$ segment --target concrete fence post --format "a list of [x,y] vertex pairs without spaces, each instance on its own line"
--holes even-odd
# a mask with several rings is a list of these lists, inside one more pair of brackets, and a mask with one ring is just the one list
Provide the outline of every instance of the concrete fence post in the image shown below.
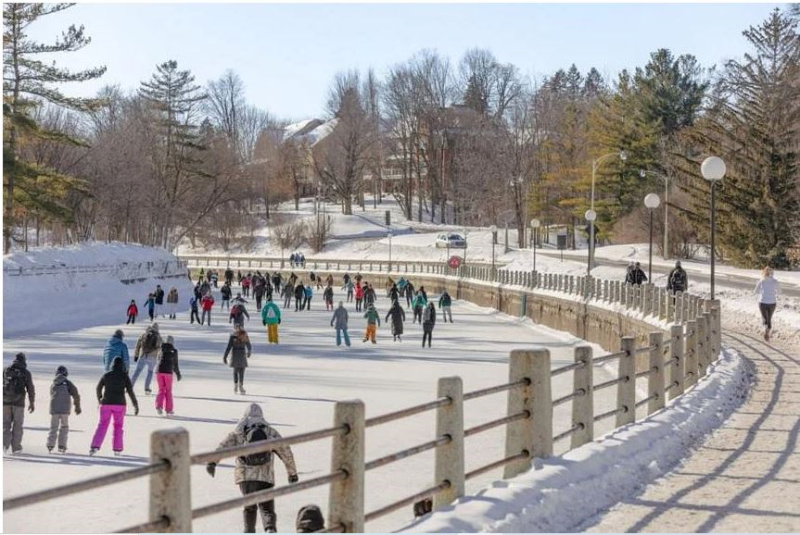
[[450,487],[439,492],[433,497],[433,508],[437,509],[450,504],[465,494],[464,444],[463,389],[461,377],[446,377],[438,379],[438,397],[446,397],[452,400],[450,404],[437,409],[436,432],[436,437],[449,436],[452,440],[447,444],[435,449],[435,485],[446,480],[450,482]]
[[665,306],[665,318],[667,323],[671,323],[675,321],[675,311],[673,294],[668,292],[666,297]]
[[504,465],[504,479],[513,477],[529,469],[533,457],[545,458],[553,455],[553,409],[552,400],[549,350],[541,349],[533,350],[512,350],[510,357],[509,382],[516,382],[526,378],[530,383],[526,386],[510,390],[508,396],[508,416],[526,411],[532,416],[528,418],[514,421],[506,425],[506,456],[513,456],[527,450],[529,457]]
[[651,289],[653,285],[647,284],[642,287],[643,294],[642,297],[642,311],[644,316],[650,315],[652,311],[652,294]]
[[169,463],[168,470],[150,475],[149,521],[157,521],[167,517],[169,524],[164,531],[170,533],[188,533],[192,531],[191,483],[190,476],[191,469],[189,439],[189,432],[181,427],[156,431],[151,434],[150,449],[150,461],[154,463],[164,461]]
[[[684,342],[684,375],[683,388],[684,390],[696,383],[698,375],[698,369],[699,351],[703,348],[699,338],[699,328],[697,320],[691,320],[686,322]],[[680,386],[675,388],[681,389]]]
[[698,325],[702,326],[700,333],[703,345],[698,362],[698,380],[707,374],[707,370],[712,360],[712,343],[710,327],[712,320],[711,313],[705,312],[698,317]]
[[650,350],[649,355],[649,367],[650,373],[648,377],[648,396],[652,398],[648,403],[648,415],[664,408],[665,404],[665,386],[664,375],[663,352],[663,332],[659,331],[650,332],[649,339]]
[[632,309],[634,302],[634,291],[635,287],[630,284],[626,284],[626,300],[625,305],[627,309]]
[[609,286],[610,283],[608,279],[607,279],[603,281],[603,299],[606,301],[610,301]]
[[669,399],[671,400],[683,393],[684,389],[685,373],[684,350],[684,328],[682,324],[671,325],[671,332],[672,342],[670,346],[669,386],[671,386],[669,393]]
[[675,293],[675,321],[679,323],[684,322],[683,310],[683,306],[684,296],[683,292],[679,291]]
[[711,313],[711,323],[709,329],[711,333],[711,353],[709,363],[715,361],[719,357],[721,349],[721,318],[720,301],[717,299],[708,301],[709,312]]
[[345,533],[363,533],[364,529],[365,453],[365,410],[363,402],[358,400],[336,402],[334,413],[334,426],[347,426],[348,433],[333,437],[331,461],[331,473],[343,470],[347,473],[346,479],[331,482],[329,493],[328,527],[343,525]]
[[593,440],[594,436],[593,429],[594,417],[593,394],[593,379],[592,348],[588,346],[575,347],[574,354],[575,362],[583,362],[583,367],[575,370],[573,376],[573,392],[583,392],[572,400],[572,426],[581,426],[580,430],[576,431],[571,438],[571,449],[576,448]]
[[621,350],[626,351],[626,355],[619,358],[618,375],[622,380],[617,386],[617,407],[620,411],[616,416],[616,427],[618,427],[635,422],[635,394],[636,390],[635,371],[635,347],[636,341],[635,337],[623,337],[621,341]]

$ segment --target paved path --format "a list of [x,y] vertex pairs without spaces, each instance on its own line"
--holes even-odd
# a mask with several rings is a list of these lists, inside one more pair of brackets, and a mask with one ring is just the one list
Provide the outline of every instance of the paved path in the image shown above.
[[754,364],[755,378],[748,400],[676,470],[647,487],[641,494],[621,502],[604,515],[588,532],[800,532],[800,448],[798,442],[800,434],[800,357],[797,350],[774,346],[746,334],[726,333],[725,343],[741,351]]

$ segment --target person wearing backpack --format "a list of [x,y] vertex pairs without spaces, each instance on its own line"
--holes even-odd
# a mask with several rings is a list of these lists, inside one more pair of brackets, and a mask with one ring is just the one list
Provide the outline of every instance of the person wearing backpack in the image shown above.
[[[299,479],[293,454],[289,445],[280,445],[266,451],[235,458],[234,480],[243,495],[270,489],[275,486],[274,455],[278,456],[285,466],[290,484],[297,483]],[[279,432],[269,425],[260,406],[253,402],[247,409],[235,428],[219,445],[217,449],[223,449],[282,438]],[[274,506],[274,500],[267,500],[260,503],[243,507],[244,533],[254,533],[259,509],[260,510],[264,531],[269,533],[277,531],[277,517]],[[206,465],[207,472],[214,478],[217,462],[211,462]]]
[[156,364],[156,377],[158,388],[158,392],[155,402],[156,412],[161,415],[164,408],[168,416],[173,414],[174,405],[172,392],[173,380],[173,373],[179,382],[181,377],[178,360],[178,352],[174,345],[174,338],[171,336],[167,336],[167,341],[160,346],[158,353]]
[[126,324],[135,324],[136,318],[138,315],[138,308],[134,300],[132,299],[127,310],[127,320]]
[[234,327],[238,326],[243,327],[245,318],[250,319],[249,314],[246,309],[243,298],[242,300],[236,300],[235,303],[230,312],[229,323],[233,323]]
[[453,324],[451,308],[452,299],[449,293],[445,290],[441,295],[439,301],[439,305],[443,315],[443,321],[447,323],[448,317],[450,323]]
[[403,335],[404,329],[405,314],[398,300],[394,300],[391,307],[386,316],[385,321],[388,322],[391,318],[391,330],[393,337],[393,341],[398,341],[402,342],[401,337]]
[[423,327],[423,332],[422,347],[425,347],[425,342],[427,338],[429,348],[431,347],[432,333],[436,320],[436,310],[433,302],[430,302],[425,309],[422,319]]
[[210,291],[205,294],[201,300],[202,316],[200,322],[201,326],[205,323],[207,317],[207,322],[210,327],[211,323],[211,314],[213,307],[214,303],[214,299]]
[[69,370],[64,366],[58,366],[55,376],[50,388],[50,409],[51,421],[46,446],[50,453],[56,445],[56,441],[58,438],[58,453],[66,453],[69,429],[69,419],[73,403],[76,415],[81,415],[80,396],[78,390],[72,382],[67,379]]
[[325,524],[324,517],[319,507],[313,504],[311,505],[306,505],[299,510],[296,521],[296,533],[313,533],[323,531],[325,528]]
[[143,369],[147,367],[147,373],[145,381],[145,394],[152,394],[151,385],[158,351],[163,342],[160,335],[158,323],[154,323],[138,338],[134,354],[134,361],[137,365],[131,380],[132,385],[134,385]]
[[124,419],[126,411],[126,402],[125,393],[129,396],[134,406],[134,415],[139,415],[138,401],[134,393],[132,382],[125,370],[121,359],[117,358],[113,361],[111,371],[105,373],[98,383],[96,390],[97,398],[100,405],[100,419],[92,440],[89,455],[93,456],[101,447],[112,419],[113,419],[113,435],[112,448],[116,456],[122,455],[123,447],[123,437]]
[[344,303],[340,300],[338,307],[334,312],[333,316],[330,323],[331,327],[334,327],[336,331],[336,343],[337,347],[341,346],[342,336],[344,337],[344,340],[347,347],[351,347],[351,344],[348,332],[348,312],[344,307]]
[[244,387],[244,378],[245,370],[248,365],[248,360],[251,355],[252,347],[247,333],[242,326],[235,326],[234,331],[229,337],[229,341],[223,356],[223,360],[224,364],[228,365],[228,356],[231,355],[230,367],[233,368],[234,390],[235,393],[246,394]]
[[29,402],[28,413],[34,412],[35,404],[35,390],[31,374],[27,367],[26,355],[21,352],[16,355],[12,364],[3,371],[3,442],[4,452],[11,448],[13,455],[22,451],[22,441],[24,425],[26,392]]
[[325,289],[323,293],[323,298],[325,302],[326,306],[326,311],[333,310],[333,302],[334,296],[332,284],[328,284]]
[[221,306],[220,310],[230,309],[230,301],[232,293],[231,286],[226,282],[223,286],[220,291],[221,297]]
[[271,297],[268,297],[265,305],[261,311],[262,323],[267,328],[268,342],[278,344],[278,326],[281,321],[281,312],[278,306],[273,302]]
[[423,321],[423,312],[428,303],[426,298],[421,290],[417,292],[416,296],[413,301],[413,311],[414,315],[413,318],[412,323],[416,323],[418,319],[421,324]]
[[377,326],[380,326],[381,320],[374,304],[369,306],[364,316],[367,320],[367,326],[363,342],[367,342],[369,339],[374,345],[376,342],[376,336]]
[[680,261],[676,261],[675,268],[669,273],[668,279],[667,290],[673,294],[680,292],[686,292],[688,285],[688,278],[686,272],[682,267]]
[[128,346],[123,342],[124,334],[121,329],[117,329],[106,345],[103,352],[103,358],[104,372],[110,371],[114,358],[122,358],[126,373],[128,372],[130,360]]
[[167,310],[169,319],[176,319],[177,310],[177,306],[179,299],[178,291],[176,287],[172,287],[169,292],[167,296]]

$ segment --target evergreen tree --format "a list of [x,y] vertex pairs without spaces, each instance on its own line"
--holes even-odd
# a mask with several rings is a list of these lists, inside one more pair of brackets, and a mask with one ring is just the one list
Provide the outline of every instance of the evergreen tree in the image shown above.
[[488,94],[486,95],[477,80],[476,75],[472,75],[469,80],[464,95],[464,105],[472,109],[482,115],[487,115],[489,110]]
[[9,251],[18,213],[17,206],[31,208],[58,219],[67,219],[70,211],[63,201],[69,191],[83,188],[81,181],[22,158],[21,148],[26,138],[53,139],[79,144],[77,139],[41,127],[34,118],[34,110],[45,102],[81,111],[95,108],[100,102],[93,99],[70,98],[62,94],[53,84],[91,80],[104,74],[106,67],[101,67],[75,72],[36,59],[38,54],[77,51],[90,43],[90,38],[84,34],[84,27],[70,26],[54,44],[43,44],[30,39],[26,33],[30,25],[42,17],[69,8],[74,4],[44,4],[8,3],[3,6],[4,31],[3,38],[3,66],[4,172],[4,252]]

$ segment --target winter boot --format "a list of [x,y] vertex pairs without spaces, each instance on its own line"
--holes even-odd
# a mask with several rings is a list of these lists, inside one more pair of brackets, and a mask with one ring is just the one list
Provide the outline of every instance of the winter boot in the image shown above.
[[94,448],[93,446],[90,450],[89,454],[90,456],[94,456],[99,450],[99,448]]
[[114,450],[114,456],[118,457],[122,456],[122,450]]
[[145,392],[146,395],[152,395],[152,390],[150,389],[146,389]]
[[174,415],[174,411],[167,411],[167,416],[172,416]]
[[162,415],[163,414],[163,410],[161,408],[157,408],[156,410],[158,415]]
[[52,453],[53,449],[53,447],[51,446],[47,446],[48,452],[51,453]]
[[65,447],[59,447],[58,450],[59,453],[62,454],[66,454],[67,452],[67,448]]
[[243,385],[239,387],[239,392],[241,395],[245,395],[246,393],[245,389],[244,389]]
[[239,387],[238,383],[235,383],[234,386],[234,393],[238,393],[239,391]]

